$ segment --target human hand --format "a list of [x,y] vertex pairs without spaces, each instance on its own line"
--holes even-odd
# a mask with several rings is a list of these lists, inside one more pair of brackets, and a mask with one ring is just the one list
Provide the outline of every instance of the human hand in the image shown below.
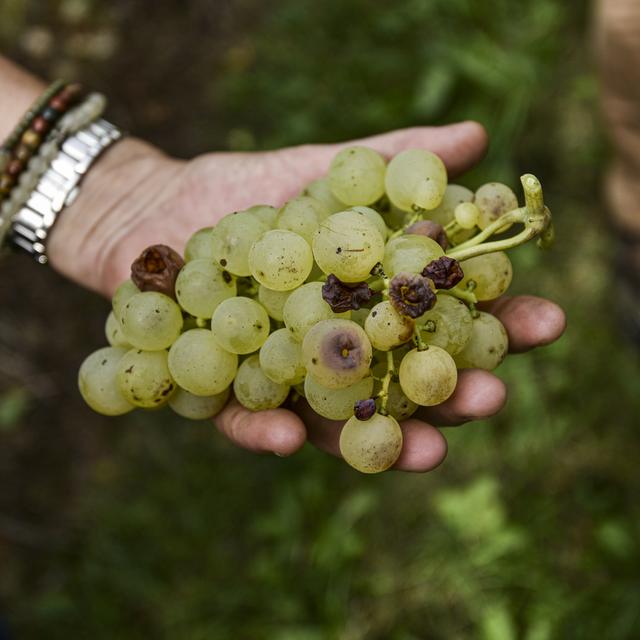
[[[189,236],[199,228],[212,225],[225,214],[257,204],[279,205],[299,193],[308,182],[325,173],[333,156],[342,145],[309,145],[261,153],[210,153],[186,162],[169,158],[139,140],[125,140],[114,147],[89,174],[76,202],[66,210],[50,237],[49,250],[52,265],[76,281],[109,296],[118,284],[129,276],[129,265],[146,245],[165,243],[181,252]],[[439,407],[425,408],[403,423],[404,448],[395,468],[424,472],[437,466],[446,456],[446,440],[432,424],[448,425],[488,417],[499,411],[507,400],[504,383],[486,370],[463,370],[454,394]],[[217,427],[237,445],[256,451],[289,455],[301,447],[307,438],[321,448],[337,455],[340,424],[319,417],[301,400],[294,411],[281,408],[252,414],[233,399],[215,420]],[[446,164],[451,177],[466,171],[485,154],[487,140],[482,127],[469,121],[445,127],[404,129],[359,141],[389,157],[408,147],[425,147],[437,153]],[[564,314],[556,304],[537,298],[522,297],[497,300],[490,309],[506,325],[512,352],[522,351],[554,341],[564,331]]]

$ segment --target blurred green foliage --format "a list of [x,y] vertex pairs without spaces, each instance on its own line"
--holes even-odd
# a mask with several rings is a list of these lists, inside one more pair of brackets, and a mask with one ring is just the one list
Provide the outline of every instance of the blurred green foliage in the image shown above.
[[[451,454],[440,470],[424,476],[393,473],[367,478],[309,447],[290,459],[256,456],[230,447],[206,424],[185,424],[165,414],[136,414],[111,422],[92,417],[72,392],[68,397],[81,418],[72,433],[101,432],[102,441],[85,461],[72,498],[60,491],[51,508],[66,512],[60,535],[27,543],[18,536],[0,546],[4,566],[0,587],[6,613],[20,638],[142,638],[288,640],[397,640],[479,638],[484,640],[633,639],[640,628],[639,384],[638,353],[620,337],[613,311],[616,290],[609,271],[615,245],[605,226],[598,188],[606,163],[597,111],[597,85],[589,65],[588,6],[584,2],[492,0],[287,0],[231,2],[196,40],[189,35],[214,8],[207,2],[159,2],[143,25],[147,2],[53,2],[47,9],[11,0],[12,27],[5,21],[2,36],[9,49],[46,73],[65,68],[87,78],[99,77],[122,113],[152,138],[183,154],[212,145],[249,149],[346,138],[403,126],[475,118],[486,125],[492,140],[489,156],[465,181],[476,186],[487,177],[512,181],[524,170],[540,174],[558,225],[558,246],[547,254],[528,246],[514,252],[515,291],[547,295],[567,308],[570,329],[560,343],[528,355],[509,358],[498,371],[510,387],[507,410],[491,421],[446,430]],[[154,67],[131,70],[136,83],[152,91],[156,77],[174,79],[143,103],[130,78],[118,83],[109,70],[131,66],[129,33],[136,30]],[[103,58],[60,45],[56,34],[87,39],[110,32],[114,49]],[[23,394],[0,397],[1,428],[29,409]],[[186,86],[200,111],[180,120]],[[36,53],[51,36],[53,63]],[[0,541],[7,529],[0,517]],[[224,46],[213,46],[219,31]]]

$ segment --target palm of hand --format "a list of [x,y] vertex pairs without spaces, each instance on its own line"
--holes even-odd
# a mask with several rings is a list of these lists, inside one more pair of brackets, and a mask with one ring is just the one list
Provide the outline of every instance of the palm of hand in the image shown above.
[[[310,145],[271,152],[248,154],[216,153],[204,155],[186,163],[163,158],[157,169],[149,173],[147,189],[137,189],[139,199],[136,206],[128,205],[127,220],[105,250],[103,288],[109,294],[128,275],[128,266],[143,247],[156,243],[165,243],[181,252],[189,236],[197,229],[212,225],[225,214],[257,204],[279,205],[300,192],[307,183],[325,173],[338,145]],[[446,456],[446,439],[432,424],[449,425],[490,416],[500,410],[506,401],[505,385],[491,373],[479,370],[460,371],[459,383],[452,397],[440,406],[422,410],[403,424],[404,448],[396,467],[407,470],[426,471],[438,465]],[[217,427],[237,444],[254,451],[289,455],[301,447],[307,438],[323,449],[339,456],[338,441],[341,424],[320,418],[302,400],[291,410],[280,408],[253,414],[233,400],[215,420]],[[472,122],[448,127],[409,129],[361,141],[388,156],[410,147],[426,147],[440,154],[452,175],[468,169],[484,154],[487,139],[481,128]],[[512,351],[518,352],[555,340],[564,330],[564,314],[555,304],[537,298],[519,297],[497,301],[491,309],[507,327]]]

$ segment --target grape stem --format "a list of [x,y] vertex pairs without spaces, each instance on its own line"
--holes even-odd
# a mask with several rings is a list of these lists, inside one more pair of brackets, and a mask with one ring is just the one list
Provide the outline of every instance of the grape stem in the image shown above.
[[[471,239],[458,245],[446,254],[460,262],[468,259],[497,251],[502,251],[516,247],[538,236],[542,236],[546,239],[550,236],[551,214],[548,208],[544,204],[542,188],[538,179],[531,174],[525,174],[521,178],[525,199],[525,206],[513,210],[504,214]],[[506,226],[514,223],[523,224],[525,228],[519,233],[509,238],[490,242],[483,242]]]
[[399,229],[390,235],[387,241],[395,238],[400,236],[404,234],[407,228],[424,218],[425,209],[417,209],[405,224]]
[[438,290],[438,293],[441,293],[452,296],[464,301],[469,306],[477,304],[477,298],[472,290],[463,289],[458,286],[451,289],[446,289]]
[[389,386],[394,372],[394,368],[393,355],[392,351],[387,351],[387,372],[382,381],[382,387],[377,397],[380,398],[380,406],[378,412],[382,415],[388,415],[387,408]]
[[428,345],[422,339],[420,326],[415,325],[414,330],[414,337],[417,347],[418,351],[424,351],[428,349]]

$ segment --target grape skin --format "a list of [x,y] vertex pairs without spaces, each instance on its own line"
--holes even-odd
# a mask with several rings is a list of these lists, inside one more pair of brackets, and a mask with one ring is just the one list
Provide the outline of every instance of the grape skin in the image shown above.
[[415,323],[412,319],[401,315],[397,312],[389,301],[382,301],[374,306],[367,317],[364,324],[364,328],[374,348],[383,351],[388,351],[407,342],[412,338],[414,333]]
[[184,252],[184,259],[186,263],[198,259],[214,258],[212,236],[213,227],[206,227],[195,232],[188,240]]
[[211,320],[211,330],[216,340],[222,348],[229,352],[237,354],[246,354],[254,352],[261,347],[269,336],[270,324],[267,312],[260,304],[251,298],[243,297],[234,297],[223,301],[215,310]]
[[323,282],[311,282],[305,284],[291,293],[284,306],[283,313],[283,318],[285,325],[295,340],[301,343],[309,329],[322,320],[334,318],[342,318],[349,319],[350,312],[337,313],[333,312],[329,304],[323,299],[322,294]]
[[313,254],[317,263],[325,274],[333,274],[344,282],[359,282],[368,278],[373,267],[383,259],[385,243],[376,226],[366,215],[358,211],[350,210],[333,214],[322,222],[313,239]]
[[166,351],[145,351],[138,349],[130,349],[121,359],[118,366],[118,383],[125,398],[133,405],[144,408],[155,408],[166,404],[176,386],[168,367],[168,357]]
[[140,291],[130,278],[121,283],[117,288],[112,299],[112,308],[117,320],[121,317],[125,305],[131,297],[140,292]]
[[200,318],[210,318],[216,307],[224,300],[235,296],[237,292],[236,281],[229,273],[220,269],[215,260],[208,258],[206,259],[195,259],[185,265],[181,270],[176,280],[175,289],[177,299],[181,307],[193,316]]
[[110,345],[116,347],[123,347],[127,349],[133,348],[132,346],[125,337],[121,326],[113,311],[111,311],[108,316],[105,325],[105,335]]
[[340,389],[356,383],[368,374],[372,356],[372,349],[370,341],[362,328],[352,321],[341,319],[330,319],[320,321],[308,331],[302,344],[303,360],[308,373],[312,375],[320,384],[332,389]]
[[261,284],[273,290],[286,291],[297,288],[304,282],[311,271],[313,264],[313,256],[310,246],[303,237],[291,231],[285,230],[271,230],[264,234],[253,244],[249,253],[249,264],[252,276]]
[[350,210],[355,211],[362,214],[375,225],[381,237],[386,240],[387,236],[389,235],[389,231],[383,218],[376,210],[366,206],[355,206],[350,208]]
[[332,420],[346,420],[353,415],[355,402],[372,396],[374,385],[373,377],[368,376],[350,386],[340,389],[331,389],[320,384],[311,375],[307,375],[304,382],[304,396],[311,407],[317,414]]
[[494,252],[465,260],[460,263],[465,276],[458,286],[464,290],[470,281],[476,283],[473,292],[479,301],[487,301],[495,299],[506,292],[512,280],[513,272],[511,261],[505,252]]
[[480,216],[480,211],[476,205],[470,202],[463,202],[456,207],[454,211],[454,217],[459,226],[464,229],[472,229],[477,226]]
[[386,409],[389,415],[393,417],[400,422],[404,421],[413,415],[417,410],[419,405],[408,398],[402,390],[401,384],[392,380],[389,385]]
[[436,241],[429,237],[416,234],[405,234],[392,239],[387,244],[384,255],[383,266],[386,276],[391,277],[403,272],[410,273],[421,273],[428,263],[444,255],[443,249]]
[[323,177],[309,183],[303,192],[302,195],[310,196],[323,203],[330,214],[345,210],[349,207],[345,203],[336,198],[329,186],[327,178]]
[[289,394],[290,386],[285,384],[273,382],[265,375],[260,366],[258,355],[252,355],[242,362],[237,372],[233,385],[234,392],[237,400],[246,408],[252,411],[259,411],[276,408],[284,402]]
[[386,416],[376,413],[373,417],[365,421],[352,417],[346,422],[341,432],[339,443],[340,451],[346,462],[355,469],[363,473],[378,473],[389,469],[397,460],[402,450],[403,440],[402,431],[396,419],[391,416]]
[[367,147],[359,146],[353,146],[341,150],[332,160],[328,173],[328,182],[332,192],[338,199],[349,205],[369,205],[380,199],[384,193],[386,165],[384,158],[376,151]]
[[107,416],[115,416],[124,414],[134,409],[134,407],[123,394],[118,383],[117,376],[120,362],[127,352],[125,347],[104,347],[92,353],[85,359],[80,367],[78,375],[78,388],[84,400],[94,411]]
[[399,374],[399,381],[403,391],[410,400],[422,406],[433,406],[441,403],[451,396],[457,383],[457,372],[454,360],[444,349],[436,346],[431,346],[421,351],[414,349],[405,355],[400,365]]
[[437,297],[437,301],[433,308],[417,319],[416,323],[423,328],[427,324],[432,330],[421,328],[421,337],[427,344],[441,347],[452,355],[458,353],[466,344],[470,338],[472,329],[472,316],[467,306],[463,301],[444,293],[439,293]]
[[471,337],[465,346],[454,358],[458,368],[480,368],[490,371],[496,368],[506,357],[508,350],[508,335],[502,323],[494,316],[485,312],[479,312],[477,317],[473,319]]
[[255,205],[246,210],[247,213],[256,217],[261,223],[265,224],[270,228],[274,228],[275,226],[279,210],[277,208],[270,205]]
[[[518,208],[518,201],[514,192],[506,185],[496,182],[492,182],[482,186],[476,191],[474,201],[480,212],[478,223],[479,228],[483,230],[502,215],[515,209]],[[500,232],[506,231],[511,225],[511,223],[500,228]]]
[[176,392],[171,396],[168,403],[170,407],[174,412],[182,417],[193,420],[205,420],[216,415],[223,409],[227,402],[230,395],[230,387],[218,394],[210,396],[198,396],[194,395],[182,388],[177,388]]
[[261,284],[260,283],[258,290],[258,300],[265,309],[270,317],[278,321],[283,321],[283,309],[288,298],[291,295],[292,291],[276,291],[268,288]]
[[453,220],[457,206],[464,203],[472,202],[474,198],[474,192],[463,186],[451,183],[446,188],[442,201],[437,208],[428,213],[428,219],[432,220],[444,226]]
[[276,224],[276,228],[292,231],[303,237],[310,245],[314,235],[318,228],[321,221],[329,216],[329,212],[322,203],[309,196],[300,196],[287,202],[280,210],[277,217]]
[[212,252],[214,257],[222,268],[237,276],[248,276],[252,273],[249,260],[250,250],[252,246],[264,233],[269,231],[270,225],[265,221],[248,211],[241,211],[222,218],[213,229],[211,234]]
[[302,358],[301,344],[295,340],[287,329],[280,329],[271,333],[259,351],[259,361],[263,372],[268,378],[277,383],[283,383],[289,385],[294,385],[303,382],[306,372]]
[[408,149],[397,154],[390,162],[387,168],[385,183],[387,194],[392,203],[401,209],[409,211],[417,207],[428,210],[435,209],[442,201],[447,185],[447,172],[443,162],[438,156],[424,149]]
[[179,386],[197,396],[212,396],[220,393],[230,385],[237,371],[238,359],[237,355],[226,351],[221,348],[209,329],[192,329],[183,333],[172,346],[169,351],[168,363],[171,374]]
[[183,325],[182,311],[176,302],[164,294],[153,291],[136,293],[125,303],[119,321],[125,337],[130,344],[139,349],[152,351],[168,348],[178,337]]

